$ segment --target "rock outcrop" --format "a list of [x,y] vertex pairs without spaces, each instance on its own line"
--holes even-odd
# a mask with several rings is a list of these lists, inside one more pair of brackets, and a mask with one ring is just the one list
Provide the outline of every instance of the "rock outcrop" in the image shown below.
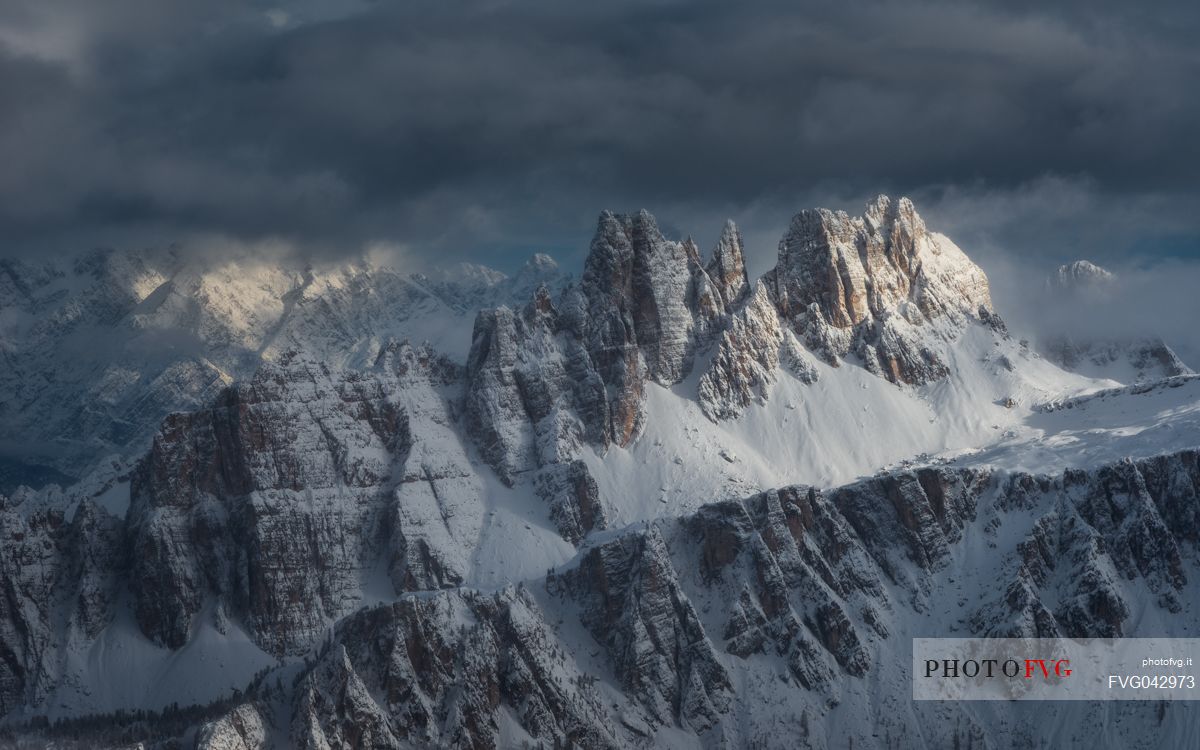
[[339,376],[323,365],[298,358],[262,368],[251,382],[226,390],[210,410],[168,417],[133,479],[129,527],[133,549],[133,587],[139,626],[155,641],[176,649],[185,643],[201,610],[215,604],[218,628],[225,617],[238,617],[265,650],[277,654],[305,651],[329,623],[353,610],[377,560],[385,555],[396,592],[460,584],[465,571],[465,557],[481,523],[480,485],[455,434],[447,400],[437,391],[460,377],[452,364],[406,345],[386,349],[375,374]]
[[358,613],[341,624],[297,686],[291,732],[293,746],[304,748],[356,747],[389,748],[428,746],[463,748],[494,748],[527,742],[559,747],[619,747],[600,695],[589,676],[567,657],[562,644],[528,593],[509,587],[492,595],[462,590],[411,598]]
[[646,384],[671,386],[686,380],[700,362],[697,396],[704,413],[714,420],[734,418],[752,403],[764,403],[782,365],[801,381],[811,383],[818,378],[817,359],[836,365],[851,355],[871,371],[896,383],[926,383],[946,376],[945,347],[968,325],[979,322],[1003,333],[1003,324],[992,308],[986,275],[944,236],[929,232],[909,200],[879,197],[860,219],[824,210],[801,211],[780,244],[778,265],[754,286],[747,277],[740,232],[728,222],[709,260],[702,262],[693,241],[667,241],[648,212],[625,216],[602,213],[579,286],[555,298],[541,290],[524,310],[497,309],[478,316],[468,371],[467,412],[485,455],[506,481],[577,454],[580,444],[627,446],[643,428]]
[[823,209],[806,210],[796,215],[780,245],[778,265],[764,278],[782,317],[814,352],[832,365],[853,352],[867,368],[894,382],[924,383],[946,376],[946,365],[938,353],[937,341],[973,319],[998,327],[985,274],[944,236],[929,232],[909,199],[892,200],[882,195],[870,204],[861,219]]

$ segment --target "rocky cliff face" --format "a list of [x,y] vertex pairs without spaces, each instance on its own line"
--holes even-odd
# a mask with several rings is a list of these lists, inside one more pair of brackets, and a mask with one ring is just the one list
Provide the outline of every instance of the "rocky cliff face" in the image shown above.
[[528,480],[551,508],[560,532],[569,540],[578,541],[592,529],[605,527],[605,516],[593,481],[582,463],[576,463],[576,454],[584,439],[604,443],[608,435],[605,428],[610,407],[606,387],[577,338],[559,335],[562,319],[571,313],[556,310],[546,290],[542,288],[533,301],[517,314],[505,307],[481,314],[476,323],[468,365],[465,395],[465,417],[467,428],[479,446],[481,454],[509,487]]
[[129,524],[134,552],[133,582],[139,626],[154,640],[175,649],[187,641],[196,616],[213,605],[218,619],[237,617],[267,651],[282,654],[306,650],[328,623],[356,608],[377,560],[385,556],[395,591],[435,588],[461,583],[471,538],[478,533],[482,511],[468,459],[454,438],[449,405],[437,390],[457,382],[458,368],[433,354],[404,345],[386,350],[374,375],[339,377],[322,365],[300,359],[262,368],[250,383],[227,390],[210,410],[169,417],[133,479]]
[[724,263],[732,280],[717,286],[703,267],[694,243],[667,241],[650,215],[644,211],[632,216],[617,216],[608,212],[601,215],[580,285],[586,313],[580,334],[597,373],[616,396],[610,400],[606,439],[618,445],[626,445],[636,434],[644,418],[641,397],[647,379],[666,386],[681,381],[692,369],[697,346],[704,341],[726,308],[721,290],[737,287],[739,264],[743,283],[745,274],[736,232],[728,233],[710,262],[715,268]]
[[853,352],[867,368],[895,382],[924,383],[944,377],[947,367],[937,351],[936,340],[973,319],[997,326],[985,274],[945,237],[929,232],[908,198],[893,200],[880,195],[859,219],[820,208],[796,214],[779,248],[779,264],[765,279],[781,315],[813,351],[833,365]]
[[860,219],[823,210],[800,212],[780,245],[778,265],[753,287],[747,278],[740,234],[729,222],[708,261],[701,261],[695,243],[666,241],[650,214],[601,214],[580,285],[555,298],[540,292],[525,310],[491,310],[477,320],[469,366],[468,414],[477,433],[485,437],[485,455],[506,480],[574,454],[579,443],[627,446],[644,423],[644,393],[647,382],[670,386],[686,379],[704,354],[697,390],[703,410],[713,420],[734,417],[752,403],[764,403],[781,362],[805,383],[817,379],[814,355],[834,366],[853,354],[870,370],[894,382],[925,383],[946,376],[943,348],[974,321],[1004,331],[991,305],[986,276],[946,238],[928,231],[909,200],[879,197]]
[[31,493],[20,492],[8,499],[0,498],[0,664],[0,712],[7,713],[22,706],[39,703],[62,674],[61,643],[73,637],[87,640],[95,637],[111,622],[120,588],[119,575],[125,570],[126,540],[122,522],[88,500],[72,508],[32,507]]

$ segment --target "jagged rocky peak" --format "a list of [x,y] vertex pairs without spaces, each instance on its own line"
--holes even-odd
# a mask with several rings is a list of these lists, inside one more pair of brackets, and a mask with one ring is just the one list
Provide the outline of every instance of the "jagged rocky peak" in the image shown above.
[[727,220],[720,238],[713,252],[713,256],[706,267],[707,274],[717,288],[725,305],[732,305],[742,297],[750,287],[749,280],[744,261],[743,244],[741,234],[732,220]]
[[[596,498],[595,484],[578,455],[583,444],[627,446],[641,430],[645,419],[645,390],[649,381],[669,386],[684,380],[694,368],[696,353],[725,333],[733,308],[745,305],[749,292],[740,236],[732,222],[727,225],[711,258],[705,264],[694,241],[665,239],[653,216],[644,210],[627,216],[607,211],[601,213],[579,285],[565,289],[555,297],[547,286],[539,286],[524,307],[484,310],[477,316],[466,371],[465,417],[485,459],[509,486],[528,479],[546,501],[564,537],[576,542],[592,528],[604,528],[604,513]],[[756,369],[742,376],[717,377],[709,389],[735,399],[751,399],[766,376]],[[777,336],[754,329],[758,336],[778,349]]]
[[1079,260],[1060,266],[1055,274],[1048,280],[1050,287],[1061,290],[1072,290],[1103,288],[1116,280],[1116,275],[1104,268],[1086,260]]
[[696,352],[723,328],[723,317],[748,293],[749,281],[745,266],[741,236],[733,222],[727,223],[710,259],[703,261],[696,243],[689,238],[681,242],[665,239],[653,216],[644,210],[632,215],[618,215],[606,210],[601,214],[587,260],[580,288],[585,298],[588,313],[587,340],[598,369],[607,383],[636,384],[646,377],[666,386],[681,381],[691,372]]
[[929,232],[909,199],[880,196],[868,205],[863,217],[852,217],[841,211],[810,209],[797,213],[780,245],[778,265],[774,272],[778,301],[784,315],[802,314],[815,302],[823,318],[834,327],[847,328],[897,311],[914,322],[955,312],[977,315],[980,309],[993,311],[986,275],[946,238]]
[[638,368],[635,358],[641,354],[646,376],[664,385],[680,381],[690,371],[695,347],[694,331],[707,328],[707,320],[721,312],[722,305],[694,303],[715,288],[703,269],[694,243],[666,240],[652,215],[643,210],[633,215],[617,215],[608,211],[602,212],[585,266],[581,287],[588,300],[588,310],[592,323],[590,347],[597,356],[597,366],[607,382],[627,382]]
[[922,325],[937,323],[941,337],[975,319],[997,328],[1002,326],[993,309],[986,274],[946,237],[929,231],[909,199],[880,196],[867,206],[863,217],[852,217],[841,211],[811,209],[798,212],[780,243],[778,265],[765,277],[779,311],[808,346],[833,365],[852,352],[860,356],[868,368],[895,382],[919,383],[942,378],[947,372],[928,336],[917,332]]
[[726,224],[709,258],[702,258],[695,241],[667,239],[650,213],[601,213],[579,285],[554,297],[543,288],[524,309],[484,311],[477,319],[468,371],[467,416],[489,462],[509,484],[524,473],[574,459],[581,444],[627,446],[640,432],[645,420],[645,391],[650,382],[669,387],[685,380],[701,360],[703,364],[696,391],[704,413],[713,420],[734,417],[750,404],[764,402],[782,364],[805,383],[817,380],[816,356],[835,366],[851,354],[872,372],[897,383],[926,383],[947,375],[947,346],[972,321],[1003,331],[1003,324],[993,311],[986,275],[945,237],[929,231],[909,200],[880,197],[870,204],[861,218],[817,208],[798,213],[780,245],[778,266],[754,286],[749,282],[740,234],[732,221]]
[[723,329],[730,306],[745,297],[748,286],[739,234],[730,223],[708,264],[703,263],[695,242],[665,239],[652,215],[644,210],[627,216],[605,211],[600,216],[580,283],[553,298],[545,288],[535,292],[532,303],[515,312],[506,308],[482,312],[477,318],[468,365],[467,415],[481,441],[484,455],[508,483],[523,473],[571,458],[579,440],[602,446],[627,444],[640,432],[644,419],[643,395],[647,380],[670,386],[686,378],[694,366],[695,354]]

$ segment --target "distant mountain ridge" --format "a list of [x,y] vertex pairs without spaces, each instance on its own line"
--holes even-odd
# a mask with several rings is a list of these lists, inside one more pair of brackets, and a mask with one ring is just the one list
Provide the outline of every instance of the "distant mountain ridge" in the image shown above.
[[361,367],[370,363],[388,339],[429,339],[463,357],[475,310],[529,297],[539,283],[559,288],[569,279],[547,255],[535,255],[513,278],[479,265],[437,278],[359,262],[318,269],[236,256],[210,266],[177,250],[124,253],[108,250],[87,253],[71,263],[0,261],[0,391],[0,421],[5,435],[22,437],[0,448],[8,469],[4,487],[85,472],[108,454],[130,456],[144,450],[163,416],[172,411],[202,408],[234,380],[248,378],[259,365],[290,351],[303,351],[337,366]]

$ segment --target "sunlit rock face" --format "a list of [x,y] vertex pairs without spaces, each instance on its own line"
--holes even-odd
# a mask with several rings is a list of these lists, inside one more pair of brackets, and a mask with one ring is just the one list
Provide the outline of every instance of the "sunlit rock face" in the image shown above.
[[860,218],[824,209],[805,210],[795,216],[779,248],[779,263],[765,278],[781,316],[811,349],[831,364],[855,353],[867,368],[895,382],[924,383],[946,376],[946,364],[938,352],[939,344],[973,319],[1001,328],[993,310],[986,275],[944,236],[929,232],[909,200],[878,197]]
[[666,240],[650,214],[601,214],[579,286],[555,297],[540,291],[523,311],[491,310],[478,317],[469,366],[468,415],[482,437],[487,460],[506,478],[544,466],[548,456],[574,455],[579,441],[600,447],[629,445],[644,424],[646,383],[670,386],[686,380],[700,363],[697,393],[703,412],[712,419],[732,419],[753,403],[765,403],[781,363],[805,383],[817,380],[814,356],[836,366],[848,357],[892,382],[922,384],[946,376],[945,348],[970,324],[984,324],[1003,334],[1003,324],[992,308],[986,275],[945,237],[929,231],[909,200],[880,197],[871,203],[861,218],[819,209],[797,213],[780,245],[777,266],[754,286],[747,277],[740,233],[729,221],[707,260],[701,260],[695,242]]

